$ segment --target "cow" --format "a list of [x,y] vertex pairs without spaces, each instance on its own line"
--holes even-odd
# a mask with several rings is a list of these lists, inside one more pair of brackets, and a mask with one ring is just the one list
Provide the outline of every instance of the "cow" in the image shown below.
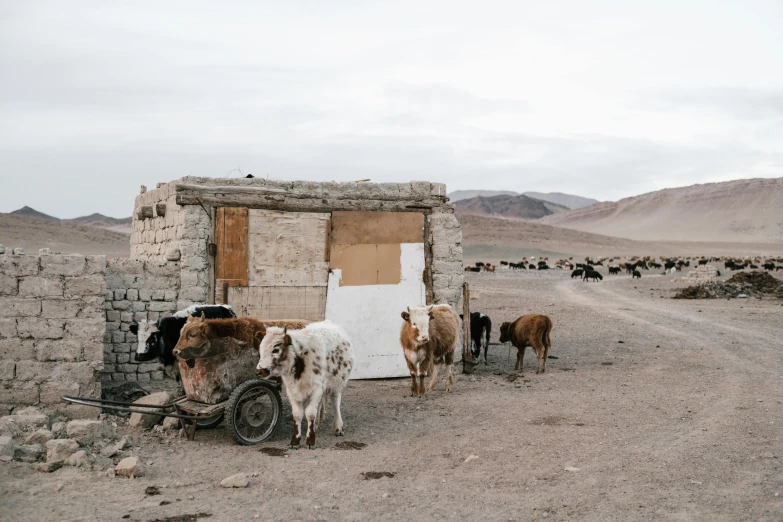
[[621,270],[620,267],[614,267],[610,266],[608,269],[608,273],[611,275],[615,275],[620,273]]
[[632,279],[635,278],[641,278],[641,274],[638,270],[634,270],[632,275]]
[[[487,365],[487,354],[492,325],[490,318],[485,314],[478,312],[470,312],[470,334],[472,342],[472,346],[471,351],[473,358],[478,360],[480,357],[482,346],[484,350],[484,361]],[[465,318],[460,313],[460,320]]]
[[210,319],[227,318],[237,317],[229,305],[193,305],[185,309],[178,311],[169,317],[162,317],[156,322],[141,320],[136,324],[132,324],[129,329],[133,334],[137,335],[138,342],[134,358],[138,362],[144,362],[160,358],[170,375],[176,376],[177,372],[174,366],[175,358],[173,351],[180,337],[180,333],[189,318],[195,316],[203,316]]
[[571,278],[579,277],[580,279],[583,275],[584,271],[582,268],[580,268],[573,270],[573,272],[571,274]]
[[602,275],[598,272],[594,270],[589,270],[584,272],[583,281],[587,281],[588,279],[592,279],[597,282],[598,280],[602,280],[603,279]]
[[440,364],[445,364],[447,370],[446,391],[450,391],[453,384],[453,367],[455,354],[459,343],[459,322],[457,313],[447,304],[409,307],[400,314],[403,320],[400,335],[400,340],[411,377],[411,396],[421,397],[425,394],[424,378],[428,373],[432,373],[426,390],[433,390],[437,384],[438,370]]
[[212,339],[229,337],[250,345],[257,346],[261,343],[268,327],[286,327],[290,329],[301,329],[311,323],[306,320],[261,320],[249,317],[225,319],[207,319],[203,316],[189,317],[182,330],[178,341],[172,352],[174,356],[183,359],[189,359],[193,355],[197,355]]
[[294,421],[294,429],[290,443],[291,448],[298,449],[302,438],[301,422],[303,415],[307,421],[306,444],[310,450],[316,448],[316,431],[323,418],[327,398],[331,398],[334,420],[334,431],[336,436],[344,436],[344,425],[341,413],[341,397],[354,365],[354,353],[350,339],[343,328],[329,321],[324,321],[310,324],[300,330],[275,327],[269,327],[259,346],[259,361],[256,368],[262,377],[277,376],[281,377],[291,404]]
[[523,371],[523,361],[525,348],[530,345],[537,354],[536,373],[544,373],[546,369],[546,362],[551,346],[550,334],[552,329],[552,322],[549,317],[539,314],[530,314],[519,317],[515,321],[502,323],[500,327],[500,343],[510,342],[519,349],[515,368],[521,375]]

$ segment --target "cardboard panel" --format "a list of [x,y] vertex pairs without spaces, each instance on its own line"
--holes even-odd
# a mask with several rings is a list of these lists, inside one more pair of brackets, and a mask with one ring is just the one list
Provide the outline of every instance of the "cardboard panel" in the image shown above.
[[339,244],[343,245],[413,243],[423,243],[424,214],[415,212],[360,212],[334,211],[332,215],[331,240],[332,245]]
[[249,286],[295,286],[326,285],[328,276],[327,250],[329,214],[284,212],[258,209],[250,209],[249,214]]
[[401,249],[401,244],[379,244],[337,245],[333,243],[329,265],[330,269],[338,269],[342,270],[341,286],[375,285],[384,284],[399,284],[401,275],[401,267],[400,263]]
[[246,286],[248,282],[248,209],[236,207],[223,207],[217,209],[215,224],[215,241],[217,245],[215,264],[216,294],[216,302],[222,302],[224,295],[223,290],[225,286]]
[[316,321],[324,320],[326,303],[327,285],[320,286],[301,286],[273,287],[267,286],[235,287],[229,288],[229,301],[238,316],[249,317],[272,320],[277,319],[304,319]]

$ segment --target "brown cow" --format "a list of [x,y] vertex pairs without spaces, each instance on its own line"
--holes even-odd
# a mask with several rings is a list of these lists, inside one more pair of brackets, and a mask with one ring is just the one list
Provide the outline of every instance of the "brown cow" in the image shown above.
[[173,355],[177,356],[180,352],[188,348],[198,348],[204,345],[212,339],[224,337],[230,337],[252,345],[256,350],[265,336],[267,327],[287,327],[293,329],[302,329],[311,321],[303,320],[274,320],[262,321],[258,319],[248,317],[227,319],[207,319],[203,317],[190,317],[180,333],[179,339],[173,350]]
[[400,340],[411,377],[411,396],[424,396],[424,377],[431,371],[431,376],[427,389],[431,390],[436,386],[437,382],[439,364],[445,364],[447,368],[446,391],[450,391],[453,384],[453,370],[454,358],[458,343],[459,320],[456,313],[448,304],[409,307],[401,315],[404,320],[400,334]]
[[531,346],[537,354],[536,373],[544,373],[546,369],[546,362],[551,344],[550,335],[552,328],[552,322],[549,317],[539,314],[528,314],[520,317],[513,322],[503,322],[500,327],[500,343],[510,342],[519,349],[515,369],[523,374],[523,362],[525,347]]

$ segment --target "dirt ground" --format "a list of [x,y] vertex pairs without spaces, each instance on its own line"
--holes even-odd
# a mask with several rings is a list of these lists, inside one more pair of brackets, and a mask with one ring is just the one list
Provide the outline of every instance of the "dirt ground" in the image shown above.
[[[282,520],[782,520],[783,512],[783,301],[754,299],[677,301],[668,298],[685,283],[644,271],[641,281],[625,276],[606,276],[601,283],[584,283],[561,271],[471,274],[472,310],[486,312],[494,321],[493,342],[500,323],[526,313],[543,312],[553,319],[552,348],[546,374],[535,375],[533,353],[527,349],[524,378],[513,373],[514,354],[505,346],[491,345],[488,366],[480,365],[474,376],[459,376],[453,391],[447,394],[441,387],[420,400],[408,397],[408,380],[350,382],[344,394],[345,439],[338,439],[322,428],[316,450],[285,451],[282,457],[261,453],[262,448],[286,448],[291,425],[288,421],[274,441],[253,448],[234,445],[223,428],[199,432],[195,442],[121,427],[118,434],[131,433],[137,442],[129,453],[149,463],[146,476],[132,480],[106,477],[100,472],[65,468],[50,474],[36,473],[30,464],[0,463],[0,519],[20,521],[61,520],[197,520]],[[218,482],[238,472],[253,474],[246,489],[222,489]],[[361,450],[337,450],[334,443],[348,440],[367,444]],[[395,476],[365,481],[362,472],[390,472]],[[145,496],[147,486],[158,486],[161,495]]]

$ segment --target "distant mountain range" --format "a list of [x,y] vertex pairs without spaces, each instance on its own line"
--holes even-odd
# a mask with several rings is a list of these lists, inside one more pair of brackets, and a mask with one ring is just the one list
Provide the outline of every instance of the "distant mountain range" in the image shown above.
[[595,199],[574,195],[557,192],[546,193],[534,192],[529,191],[522,193],[529,197],[561,205],[573,210],[583,208],[600,202]]
[[457,213],[465,215],[492,216],[519,219],[538,219],[556,213],[568,211],[569,208],[556,204],[522,195],[508,195],[502,194],[489,197],[479,196],[464,200],[460,200],[455,203]]
[[132,218],[115,218],[96,213],[86,216],[69,219],[60,219],[38,211],[28,206],[25,206],[10,213],[12,215],[59,222],[69,224],[106,229],[129,234],[131,231]]
[[[557,192],[547,193],[533,192],[529,191],[521,194],[529,197],[563,206],[569,209],[577,209],[589,206],[600,201],[575,195],[566,194]],[[461,190],[447,194],[452,203],[468,199],[472,199],[478,196],[487,197],[492,197],[500,195],[506,195],[515,196],[520,195],[520,193],[509,191],[475,190]]]

